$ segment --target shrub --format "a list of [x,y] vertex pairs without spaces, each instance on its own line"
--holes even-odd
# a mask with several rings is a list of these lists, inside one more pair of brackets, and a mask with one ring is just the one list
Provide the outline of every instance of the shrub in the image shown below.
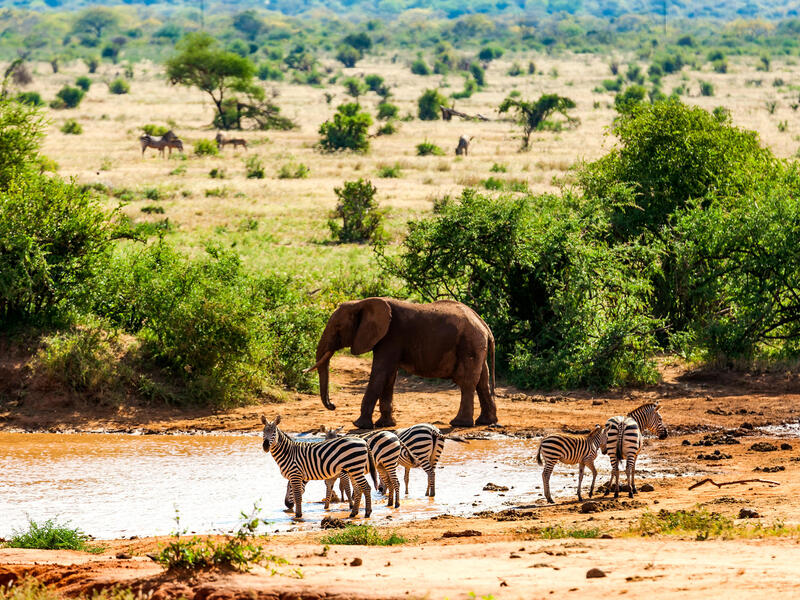
[[145,134],[157,137],[160,137],[164,135],[169,131],[169,127],[153,124],[147,124],[142,127],[142,130]]
[[66,85],[59,90],[59,91],[56,95],[56,99],[51,103],[51,107],[59,109],[60,108],[74,108],[79,105],[85,93],[82,89]]
[[383,120],[387,120],[392,119],[397,117],[399,110],[397,106],[391,103],[385,101],[378,104],[377,108],[378,112],[377,115],[378,119]]
[[196,155],[201,156],[216,156],[219,154],[219,150],[215,141],[207,139],[198,139],[194,144],[194,151]]
[[130,85],[125,79],[121,78],[117,78],[109,84],[109,91],[113,94],[119,95],[126,94],[130,92]]
[[27,92],[20,92],[16,97],[17,102],[30,105],[36,107],[43,106],[44,104],[40,93],[33,91]]
[[515,61],[512,65],[507,72],[508,75],[512,77],[517,77],[523,75],[524,72],[521,66]]
[[75,85],[81,89],[85,92],[89,92],[88,91],[91,85],[91,78],[84,76],[80,76],[75,80]]
[[87,542],[91,539],[79,529],[69,527],[67,523],[60,524],[50,519],[41,524],[29,519],[27,531],[14,531],[11,538],[7,543],[7,547],[18,548],[58,550],[71,550],[91,552],[103,552],[103,547],[90,546]]
[[209,177],[213,179],[226,179],[226,172],[223,168],[219,168],[215,167],[209,171]]
[[621,113],[627,113],[634,109],[639,103],[643,102],[647,92],[646,87],[639,85],[631,85],[622,92],[615,96],[615,109]]
[[368,525],[349,525],[342,530],[325,536],[320,541],[320,543],[330,545],[354,545],[377,546],[388,546],[404,544],[408,542],[406,538],[394,532],[383,536],[374,526]]
[[477,63],[472,63],[469,67],[469,71],[473,78],[476,84],[480,87],[484,87],[486,84],[485,75],[485,71],[481,65]]
[[715,72],[720,73],[727,73],[728,69],[728,62],[724,59],[721,59],[712,61],[712,68]]
[[598,528],[589,528],[585,529],[579,528],[565,528],[559,525],[545,527],[538,532],[543,539],[552,539],[573,538],[584,539],[600,537],[601,533]]
[[364,82],[367,86],[369,90],[378,93],[380,92],[384,85],[384,79],[382,76],[375,74],[369,74],[364,77]]
[[346,67],[350,68],[355,66],[358,61],[363,57],[363,53],[350,45],[343,44],[339,46],[335,57]]
[[284,74],[278,66],[268,62],[259,66],[258,73],[259,79],[263,81],[282,81],[284,78]]
[[67,119],[63,125],[60,129],[61,132],[65,134],[80,135],[83,131],[82,126],[74,119]]
[[441,118],[440,113],[440,106],[447,105],[447,99],[435,89],[426,89],[418,100],[418,117],[422,120],[437,120]]
[[402,175],[401,171],[401,167],[397,162],[393,165],[381,165],[378,169],[377,175],[381,178],[398,178]]
[[310,172],[309,168],[305,164],[289,162],[281,166],[278,172],[278,179],[298,179],[307,178]]
[[[379,206],[374,197],[377,190],[370,181],[360,180],[345,182],[343,188],[333,188],[338,199],[337,206],[331,214],[328,222],[333,238],[342,243],[373,241],[379,240],[385,236],[383,226],[384,212]],[[337,221],[341,218],[342,224]]]
[[390,259],[379,250],[378,257],[387,274],[401,278],[414,293],[425,299],[449,297],[468,304],[486,319],[497,340],[498,362],[516,385],[539,388],[618,385],[623,383],[653,381],[656,375],[651,357],[655,347],[653,332],[659,323],[647,315],[649,283],[631,263],[639,250],[631,246],[612,246],[602,241],[609,225],[595,205],[579,209],[573,197],[531,196],[492,198],[467,189],[458,200],[440,203],[433,217],[411,221],[400,254]]
[[421,57],[412,62],[410,69],[413,74],[417,75],[426,76],[431,74],[431,69],[427,64]]
[[707,81],[699,81],[700,92],[702,96],[713,96],[715,91],[712,83]]
[[260,158],[256,156],[249,156],[245,161],[245,165],[246,177],[249,179],[263,179],[265,176],[265,169]]
[[446,153],[437,145],[427,141],[424,141],[416,146],[417,156],[427,156],[431,155],[438,156],[442,156]]
[[369,141],[367,137],[368,129],[372,122],[370,115],[362,111],[360,106],[355,103],[347,103],[339,106],[332,120],[324,122],[320,127],[319,132],[321,136],[319,144],[322,150],[329,152],[339,150],[347,149],[359,152],[366,152],[369,148]]
[[494,45],[488,45],[481,48],[478,54],[478,58],[482,61],[489,62],[496,59],[501,57],[504,53],[503,49],[498,46]]
[[509,95],[498,108],[499,113],[511,112],[516,113],[517,123],[523,128],[522,141],[522,149],[529,148],[530,137],[534,131],[541,128],[546,123],[548,118],[555,113],[561,114],[566,120],[569,125],[576,125],[580,121],[567,113],[577,105],[569,98],[559,96],[555,94],[544,94],[536,101],[525,101]]
[[506,165],[498,163],[494,163],[490,169],[490,172],[497,173],[506,173],[508,169]]
[[393,134],[397,132],[398,128],[393,122],[386,122],[379,127],[376,133],[376,135],[380,136],[385,135],[389,135]]

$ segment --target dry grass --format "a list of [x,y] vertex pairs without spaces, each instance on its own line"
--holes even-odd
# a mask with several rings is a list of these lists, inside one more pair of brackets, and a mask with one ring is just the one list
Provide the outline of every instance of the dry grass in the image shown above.
[[[369,247],[322,244],[328,238],[327,217],[335,202],[334,188],[346,180],[369,176],[377,186],[379,202],[390,209],[388,230],[397,240],[407,220],[431,210],[431,198],[458,193],[464,185],[477,185],[491,175],[492,164],[503,163],[509,176],[526,182],[532,192],[553,191],[570,167],[580,160],[593,160],[605,153],[615,142],[606,132],[614,117],[613,94],[591,91],[609,76],[609,56],[532,57],[542,75],[515,77],[505,75],[515,57],[493,62],[487,73],[488,88],[456,104],[461,111],[496,116],[495,108],[512,89],[531,99],[550,91],[574,98],[581,123],[575,130],[536,133],[529,152],[519,154],[516,128],[509,121],[471,122],[402,122],[396,135],[375,137],[368,155],[323,155],[314,150],[319,126],[346,97],[340,86],[330,85],[325,89],[273,83],[282,112],[302,125],[296,131],[242,132],[251,147],[247,153],[226,148],[219,157],[196,157],[192,151],[193,140],[213,138],[211,101],[196,91],[168,86],[157,64],[138,63],[130,94],[115,97],[102,81],[115,78],[116,68],[105,64],[79,109],[49,112],[53,121],[43,150],[60,165],[60,173],[87,182],[140,191],[157,188],[164,214],[144,214],[140,208],[154,202],[140,196],[123,208],[135,221],[168,219],[177,229],[173,238],[186,248],[199,249],[204,240],[213,239],[236,245],[253,269],[303,270],[311,281],[363,268],[369,261]],[[735,124],[757,131],[779,157],[794,156],[800,128],[791,104],[797,102],[800,67],[776,64],[770,73],[755,72],[755,57],[731,59],[729,74],[714,74],[709,66],[664,78],[662,88],[667,92],[684,83],[691,94],[683,100],[710,110],[719,105],[729,108]],[[403,61],[370,59],[344,74],[380,73],[391,86],[401,115],[416,114],[416,100],[425,88],[442,85],[446,95],[462,87],[458,75],[421,77],[412,75]],[[147,123],[170,125],[187,144],[187,160],[164,160],[151,151],[142,159],[138,141],[141,126]],[[64,66],[57,75],[44,63],[37,65],[31,90],[40,91],[48,102],[61,86],[86,73],[82,62]],[[311,172],[306,179],[278,179],[279,167],[289,161],[306,164]],[[244,158],[256,154],[266,166],[266,180],[245,179]],[[425,139],[444,148],[445,158],[416,157],[416,145]],[[474,135],[468,158],[452,156],[459,135]],[[83,125],[84,134],[67,136],[58,130],[69,117]],[[376,174],[382,165],[401,166],[402,177],[379,179]],[[712,97],[699,96],[699,80],[711,81],[717,93]],[[361,102],[374,113],[378,98],[369,93]],[[214,168],[225,171],[226,179],[212,179],[208,174]],[[778,101],[773,115],[765,107],[769,100]],[[337,94],[330,106],[325,101],[325,91]],[[751,79],[763,79],[762,86],[745,85]],[[784,79],[784,87],[772,87],[774,78]],[[788,129],[782,133],[777,126],[788,120]],[[615,57],[624,64],[628,57]],[[557,68],[557,79],[549,74]]]

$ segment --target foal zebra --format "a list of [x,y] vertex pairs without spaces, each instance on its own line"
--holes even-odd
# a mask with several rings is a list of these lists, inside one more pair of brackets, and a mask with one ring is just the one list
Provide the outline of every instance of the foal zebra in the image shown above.
[[566,434],[553,434],[542,439],[537,455],[537,464],[542,465],[542,459],[544,455],[544,467],[542,475],[545,497],[549,503],[554,503],[550,494],[549,481],[555,465],[560,461],[569,464],[579,464],[579,475],[577,492],[578,500],[582,502],[581,488],[584,471],[584,467],[588,466],[593,475],[589,496],[592,497],[597,473],[594,463],[598,448],[605,441],[606,429],[597,424],[591,432],[585,436]]
[[[262,414],[261,419],[264,426],[262,448],[273,456],[282,474],[291,484],[294,497],[295,517],[302,517],[302,504],[303,482],[311,480],[324,480],[336,477],[343,472],[349,476],[355,491],[350,517],[355,517],[358,513],[362,493],[365,498],[365,518],[371,515],[371,491],[364,474],[368,469],[377,488],[377,477],[374,460],[366,442],[362,439],[349,437],[340,438],[318,442],[296,442],[278,428],[281,418],[279,414],[274,422],[270,422]],[[325,508],[329,508],[331,496],[327,495]]]
[[445,437],[440,432],[438,428],[429,424],[418,424],[396,432],[397,436],[407,449],[408,453],[402,451],[397,464],[405,468],[404,478],[406,495],[409,491],[408,487],[411,468],[416,466],[421,468],[427,473],[428,481],[425,496],[435,497],[435,469],[444,446]]
[[666,439],[668,432],[660,413],[660,407],[658,403],[645,403],[624,416],[617,416],[610,418],[607,422],[607,439],[602,448],[602,452],[608,455],[611,461],[612,469],[612,475],[606,487],[605,495],[614,486],[614,498],[619,497],[619,462],[626,461],[626,477],[629,488],[629,495],[631,499],[636,492],[634,479],[635,473],[635,464],[643,443],[642,432],[647,430],[658,435],[659,439]]

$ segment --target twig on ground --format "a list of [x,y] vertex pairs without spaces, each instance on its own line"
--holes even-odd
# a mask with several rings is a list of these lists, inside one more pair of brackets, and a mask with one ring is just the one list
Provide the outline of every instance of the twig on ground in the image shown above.
[[761,479],[748,479],[725,482],[717,483],[710,478],[706,478],[688,487],[688,491],[701,486],[706,483],[710,483],[718,488],[729,485],[756,482],[764,483],[772,485],[780,485],[780,482]]

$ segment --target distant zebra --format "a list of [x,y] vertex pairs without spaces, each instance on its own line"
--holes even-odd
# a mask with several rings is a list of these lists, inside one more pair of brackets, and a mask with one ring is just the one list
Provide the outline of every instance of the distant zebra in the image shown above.
[[567,464],[579,464],[579,475],[577,492],[578,500],[582,501],[581,490],[584,468],[588,466],[593,475],[592,483],[590,488],[589,497],[593,496],[594,486],[597,472],[594,463],[598,448],[604,443],[606,428],[597,424],[591,432],[585,436],[566,434],[553,434],[542,439],[537,455],[537,464],[542,465],[542,459],[544,455],[544,467],[542,475],[545,497],[549,503],[554,503],[550,494],[549,481],[555,465],[560,461]]
[[176,148],[183,153],[183,143],[171,130],[160,137],[153,136],[149,134],[144,134],[140,137],[140,141],[142,150],[142,157],[147,148],[156,148],[163,157],[164,151],[165,148],[169,150],[170,157],[171,155],[172,148]]
[[238,146],[242,146],[246,151],[248,147],[246,140],[242,138],[225,138],[222,134],[218,132],[215,139],[218,147],[221,151],[227,144],[233,145],[235,151]]
[[459,139],[455,152],[456,155],[468,155],[469,147],[472,140],[474,136],[468,136],[462,135]]
[[425,470],[428,477],[428,483],[425,496],[435,497],[435,469],[444,447],[445,438],[435,426],[428,424],[418,424],[396,432],[398,437],[405,445],[417,464],[413,464],[412,457],[402,452],[397,464],[405,468],[404,478],[406,495],[409,491],[408,487],[411,467],[417,466]]
[[[363,473],[369,471],[377,488],[377,477],[374,460],[366,442],[360,438],[346,437],[318,442],[296,442],[278,428],[281,419],[280,414],[274,422],[269,422],[262,414],[261,419],[264,426],[262,448],[272,455],[279,467],[281,473],[291,484],[294,497],[295,517],[302,517],[302,504],[303,482],[311,480],[323,480],[336,477],[343,472],[348,475],[355,491],[350,517],[355,517],[358,513],[362,493],[365,498],[365,518],[371,515],[371,490]],[[329,508],[331,496],[327,495],[325,508]]]
[[669,433],[663,422],[658,403],[647,403],[630,412],[625,416],[617,416],[610,418],[607,422],[607,441],[601,448],[603,453],[608,454],[612,467],[612,475],[606,487],[605,495],[614,486],[614,498],[619,497],[619,462],[626,461],[626,477],[629,488],[629,497],[633,497],[636,492],[635,483],[635,464],[643,443],[642,432],[647,430],[658,435],[659,439],[665,439]]

